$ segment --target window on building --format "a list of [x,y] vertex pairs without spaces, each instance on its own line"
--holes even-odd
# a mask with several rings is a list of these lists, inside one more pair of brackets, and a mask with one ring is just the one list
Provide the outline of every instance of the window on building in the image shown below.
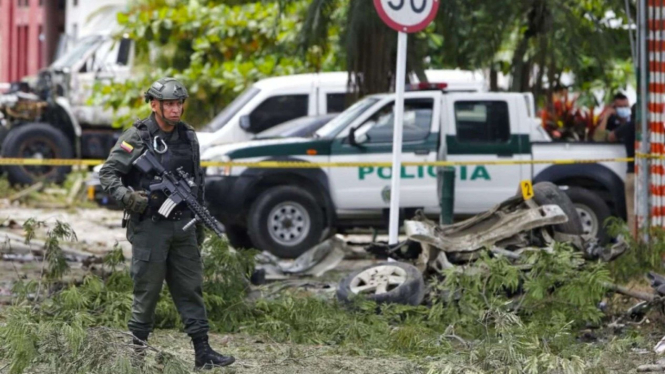
[[309,95],[304,94],[300,95],[287,95],[270,97],[261,103],[250,115],[251,133],[257,133],[266,130],[276,125],[308,114],[308,107]]
[[460,142],[473,143],[504,143],[510,141],[510,127],[508,106],[505,101],[457,101],[455,104],[455,116],[457,137]]
[[[423,140],[429,135],[432,122],[433,105],[434,103],[433,99],[426,99],[408,99],[404,101],[403,124],[403,141],[406,142]],[[368,143],[392,143],[393,139],[394,120],[394,102],[386,105],[378,111],[359,127],[368,134]],[[372,126],[368,130],[366,126]]]

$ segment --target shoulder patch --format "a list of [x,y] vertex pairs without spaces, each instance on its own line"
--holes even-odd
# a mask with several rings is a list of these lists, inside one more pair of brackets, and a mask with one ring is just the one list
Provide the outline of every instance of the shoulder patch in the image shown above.
[[120,144],[120,148],[121,148],[127,152],[130,153],[132,152],[134,148],[132,145],[125,141],[124,141]]

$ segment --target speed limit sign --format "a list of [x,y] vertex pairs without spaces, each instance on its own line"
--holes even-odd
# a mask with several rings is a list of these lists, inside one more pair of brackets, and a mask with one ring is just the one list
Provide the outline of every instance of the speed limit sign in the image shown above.
[[398,32],[413,33],[424,29],[435,18],[439,5],[439,0],[374,0],[375,7],[381,19],[390,27]]

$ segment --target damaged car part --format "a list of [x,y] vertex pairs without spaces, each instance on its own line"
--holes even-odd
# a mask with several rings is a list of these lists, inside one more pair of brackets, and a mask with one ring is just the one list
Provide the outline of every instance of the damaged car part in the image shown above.
[[[599,259],[607,261],[614,259],[627,250],[627,244],[620,239],[609,249],[599,246],[596,239],[582,234],[581,225],[574,206],[568,196],[551,183],[540,183],[533,186],[535,194],[534,199],[525,199],[519,195],[509,198],[487,211],[455,224],[440,225],[426,217],[419,211],[413,219],[404,222],[404,227],[408,240],[393,247],[374,246],[374,251],[383,250],[387,254],[397,254],[409,242],[418,242],[421,248],[419,255],[415,262],[415,268],[423,275],[437,274],[441,276],[445,270],[454,269],[460,265],[468,265],[480,257],[482,251],[488,250],[495,256],[504,256],[514,261],[520,258],[521,254],[530,251],[553,251],[555,242],[565,242],[584,254],[585,259]],[[353,294],[365,295],[363,288],[355,288],[347,286],[357,281],[358,274],[351,274],[340,283],[340,289],[346,287],[347,291]],[[392,302],[404,302],[393,299]],[[568,219],[573,214],[573,220]]]

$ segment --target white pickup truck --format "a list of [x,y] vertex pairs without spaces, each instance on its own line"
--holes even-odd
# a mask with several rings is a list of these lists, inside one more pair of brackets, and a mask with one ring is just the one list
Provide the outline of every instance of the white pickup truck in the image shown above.
[[[391,167],[250,168],[235,167],[207,167],[206,196],[210,210],[225,226],[232,245],[267,250],[281,257],[295,257],[334,231],[342,232],[351,227],[387,227]],[[516,93],[450,93],[439,90],[424,90],[405,93],[403,161],[436,161],[445,153],[447,161],[512,161],[563,159],[602,159],[626,157],[623,145],[586,143],[552,143],[535,118],[532,95]],[[454,211],[456,215],[478,214],[516,193],[521,180],[550,181],[566,190],[580,213],[586,233],[599,235],[601,242],[608,239],[601,223],[611,214],[625,219],[624,181],[626,173],[626,163],[605,162],[594,164],[525,164],[457,166],[456,173]],[[353,105],[316,132],[313,138],[278,139],[222,145],[209,148],[202,155],[203,161],[238,161],[251,162],[271,160],[312,162],[391,162],[394,94],[380,94],[366,97]],[[439,212],[436,167],[408,166],[401,169],[401,206],[407,219],[419,208],[436,217]]]

